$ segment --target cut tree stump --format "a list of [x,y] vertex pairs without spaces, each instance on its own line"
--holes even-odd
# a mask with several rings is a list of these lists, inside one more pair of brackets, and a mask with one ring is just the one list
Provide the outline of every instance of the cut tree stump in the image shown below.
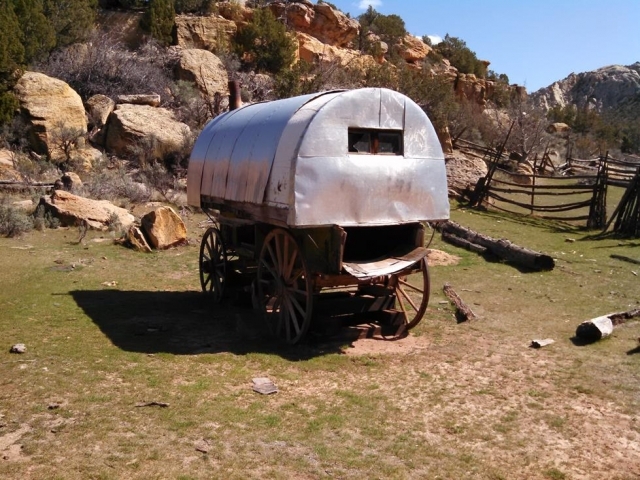
[[576,333],[576,337],[584,341],[592,343],[607,337],[611,335],[615,326],[620,325],[633,318],[640,316],[640,307],[626,312],[619,312],[601,316],[582,322],[577,328]]
[[477,319],[476,315],[462,300],[452,287],[447,283],[443,286],[443,291],[446,297],[453,303],[456,308],[456,318],[459,323],[471,320]]
[[[474,246],[472,247],[478,249],[485,247],[486,253],[490,253],[504,261],[522,266],[532,270],[552,270],[555,266],[555,261],[551,256],[516,245],[505,239],[495,239],[491,237],[483,235],[451,221],[447,221],[442,228],[442,239],[451,243],[455,243],[451,241],[452,237],[458,237],[454,241],[464,240]],[[462,247],[463,242],[457,243]],[[471,249],[467,245],[463,248]]]

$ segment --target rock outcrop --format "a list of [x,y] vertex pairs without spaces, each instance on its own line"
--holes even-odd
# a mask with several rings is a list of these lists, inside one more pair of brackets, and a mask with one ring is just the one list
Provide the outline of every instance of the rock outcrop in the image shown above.
[[46,212],[50,212],[54,216],[60,220],[62,226],[77,226],[85,223],[91,228],[99,230],[107,230],[112,223],[116,220],[122,227],[126,228],[134,222],[135,218],[125,209],[116,206],[105,200],[93,200],[75,195],[63,190],[56,190],[49,196],[41,197],[40,204],[44,206]]
[[423,61],[428,56],[432,49],[419,38],[413,35],[406,35],[403,39],[401,43],[395,47],[400,55],[407,63],[416,65]]
[[81,135],[87,133],[87,122],[84,107],[80,96],[64,81],[36,72],[26,72],[15,85],[14,91],[20,103],[21,110],[29,128],[28,138],[31,148],[36,152],[53,156],[60,156],[56,143],[56,137],[60,137],[63,132],[76,132]]
[[178,15],[175,20],[175,39],[178,46],[188,49],[201,49],[213,51],[229,46],[237,30],[236,22],[224,18],[218,15],[200,16]]
[[228,88],[228,75],[223,63],[218,57],[209,51],[200,49],[185,49],[179,52],[179,60],[175,68],[175,73],[176,79],[193,82],[204,95],[211,99],[217,92],[226,97],[229,93]]
[[580,107],[590,107],[600,111],[623,106],[626,102],[635,101],[639,111],[640,109],[640,61],[628,66],[614,65],[601,68],[594,71],[576,74],[572,73],[568,77],[532,94],[532,98],[541,106],[546,109],[556,106],[576,105]]
[[359,52],[355,50],[340,48],[320,42],[317,38],[297,31],[296,36],[299,45],[298,54],[298,58],[310,63],[324,62],[329,63],[336,62],[354,68],[361,68],[377,64],[376,60],[370,55],[363,55]]
[[333,8],[327,3],[314,4],[308,1],[292,2],[282,2],[276,1],[268,5],[276,17],[284,18],[288,26],[299,32],[313,36],[323,43],[339,47],[345,47],[356,38],[360,30],[360,23],[348,17],[343,13]]
[[454,155],[447,155],[445,158],[449,195],[455,197],[463,197],[473,190],[479,178],[486,176],[487,172],[487,164],[480,158],[467,157],[459,153]]
[[186,226],[178,214],[170,207],[160,207],[142,217],[141,222],[142,228],[151,246],[157,249],[165,249],[186,243],[187,237]]
[[155,149],[152,155],[159,157],[182,148],[190,133],[189,127],[185,124],[177,121],[174,116],[169,110],[162,108],[156,108],[145,105],[122,104],[117,106],[109,118],[105,146],[108,151],[115,154],[125,156],[130,155],[133,149],[140,146],[141,142],[146,142]]

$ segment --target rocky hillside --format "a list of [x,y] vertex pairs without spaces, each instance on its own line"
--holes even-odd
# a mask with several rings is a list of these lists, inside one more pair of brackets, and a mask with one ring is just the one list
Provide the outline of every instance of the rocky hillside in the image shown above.
[[579,107],[592,106],[599,112],[623,109],[631,114],[635,113],[635,118],[640,118],[640,61],[628,66],[614,65],[601,68],[594,71],[577,74],[573,73],[564,79],[557,82],[532,94],[532,96],[543,108],[548,109],[557,106],[575,105]]

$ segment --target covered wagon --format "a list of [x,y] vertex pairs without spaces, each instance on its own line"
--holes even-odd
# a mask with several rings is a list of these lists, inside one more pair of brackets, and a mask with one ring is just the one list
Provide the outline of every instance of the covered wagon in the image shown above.
[[200,277],[202,288],[218,302],[229,289],[242,288],[252,290],[256,306],[263,314],[273,335],[290,344],[303,339],[313,319],[329,311],[328,305],[343,305],[347,313],[370,314],[383,311],[393,316],[401,330],[415,326],[425,314],[429,295],[429,279],[424,238],[424,222],[446,220],[449,214],[444,157],[433,126],[421,108],[405,95],[381,87],[352,90],[322,92],[275,101],[245,105],[217,117],[205,126],[193,149],[188,167],[187,192],[189,205],[202,208],[215,223],[203,236],[200,251]]

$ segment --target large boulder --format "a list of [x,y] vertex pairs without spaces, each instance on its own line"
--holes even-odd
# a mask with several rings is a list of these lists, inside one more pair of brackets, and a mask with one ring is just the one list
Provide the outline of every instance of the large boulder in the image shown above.
[[115,206],[111,202],[104,200],[94,200],[78,196],[63,190],[56,190],[49,196],[43,196],[39,203],[44,206],[45,210],[60,220],[62,226],[77,226],[85,223],[91,228],[99,230],[106,230],[113,225],[114,221],[120,223],[122,227],[126,228],[133,224],[135,218],[125,209]]
[[86,101],[86,108],[89,120],[89,127],[91,128],[91,132],[89,136],[90,141],[100,146],[104,146],[106,129],[104,128],[107,122],[109,116],[113,111],[115,107],[115,101],[104,95],[99,94],[91,97]]
[[65,82],[37,72],[25,72],[13,89],[20,103],[21,110],[29,128],[28,140],[32,149],[38,153],[47,154],[57,158],[61,153],[56,145],[56,139],[72,131],[83,136],[87,131],[87,121],[84,107],[80,96]]
[[407,34],[402,40],[402,42],[397,45],[396,48],[401,57],[408,63],[413,64],[417,64],[423,61],[428,56],[432,49],[419,38],[413,35]]
[[459,197],[463,197],[473,190],[476,184],[479,179],[486,176],[488,170],[485,162],[481,158],[467,157],[457,152],[452,155],[447,155],[445,159],[447,175],[447,180],[450,196]]
[[228,86],[228,74],[221,60],[215,55],[207,50],[197,49],[184,49],[179,54],[179,60],[175,68],[175,75],[178,80],[183,80],[193,82],[204,95],[210,98],[219,93],[224,96],[229,95]]
[[232,42],[237,30],[236,23],[226,19],[219,15],[199,16],[177,15],[175,19],[175,28],[176,44],[181,47],[189,49],[203,49],[211,51],[216,51],[228,47]]
[[86,102],[86,110],[92,126],[98,128],[102,128],[106,123],[109,116],[113,111],[115,107],[115,101],[109,97],[101,94],[97,94],[89,98]]
[[308,34],[318,39],[323,43],[339,47],[345,47],[356,38],[360,30],[360,23],[350,18],[327,3],[313,4],[307,1],[295,2],[288,2],[276,1],[268,5],[276,17],[286,17],[287,24],[296,31]]
[[172,208],[164,206],[150,212],[141,218],[141,222],[142,228],[152,247],[158,249],[165,249],[180,245],[185,244],[187,240],[187,235],[186,226],[180,217]]
[[117,106],[109,118],[106,137],[105,146],[108,151],[117,155],[127,156],[133,153],[134,148],[139,147],[140,143],[147,141],[147,145],[152,144],[154,149],[153,155],[159,158],[168,153],[180,150],[190,134],[190,129],[186,124],[177,121],[169,110],[162,108],[156,108],[145,105],[122,104]]

